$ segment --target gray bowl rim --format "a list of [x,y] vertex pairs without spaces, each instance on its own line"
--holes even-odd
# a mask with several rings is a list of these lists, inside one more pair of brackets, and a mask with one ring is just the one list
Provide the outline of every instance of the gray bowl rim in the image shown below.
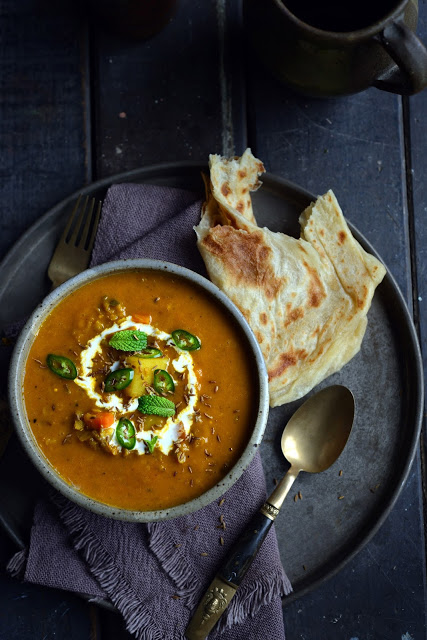
[[[210,504],[223,495],[240,477],[251,462],[262,440],[267,422],[269,407],[268,377],[264,360],[260,347],[251,329],[244,316],[229,298],[215,285],[203,276],[187,268],[166,261],[150,259],[130,259],[107,262],[84,271],[64,283],[48,294],[35,309],[22,329],[14,347],[10,364],[8,380],[8,393],[10,410],[15,430],[24,449],[32,462],[44,478],[63,495],[79,506],[106,517],[129,522],[157,522],[190,514]],[[242,331],[251,349],[256,367],[256,377],[259,387],[257,415],[251,436],[242,454],[230,471],[222,480],[200,496],[182,504],[169,508],[150,511],[131,510],[114,507],[91,498],[80,492],[65,481],[55,470],[41,451],[30,429],[23,398],[23,382],[26,361],[35,336],[49,313],[60,301],[83,285],[104,276],[116,273],[137,270],[149,270],[167,272],[195,283],[219,302],[233,318]]]

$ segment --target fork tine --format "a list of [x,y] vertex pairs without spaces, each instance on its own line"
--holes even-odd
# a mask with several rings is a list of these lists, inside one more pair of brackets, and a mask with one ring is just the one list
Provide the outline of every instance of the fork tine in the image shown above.
[[86,216],[84,228],[80,239],[80,243],[79,243],[81,247],[86,249],[86,247],[87,239],[91,223],[94,208],[95,204],[95,200],[93,197],[90,202],[89,209],[89,210]]
[[62,234],[60,238],[59,242],[65,242],[73,223],[81,201],[82,195],[80,194],[70,215],[67,221],[66,225]]
[[70,238],[69,242],[71,245],[75,245],[79,233],[82,225],[82,221],[86,211],[89,197],[87,195],[86,197],[82,207],[81,208],[74,229]]
[[90,236],[88,247],[88,252],[91,252],[93,246],[97,231],[100,215],[101,214],[102,202],[98,202],[98,204],[95,216],[94,225],[93,223],[91,238]]

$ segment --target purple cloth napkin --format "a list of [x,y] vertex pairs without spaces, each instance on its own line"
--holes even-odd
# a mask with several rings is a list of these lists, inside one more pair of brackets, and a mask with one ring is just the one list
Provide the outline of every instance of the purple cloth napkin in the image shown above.
[[[126,523],[98,516],[70,502],[61,495],[52,492],[51,501],[42,501],[36,506],[29,548],[13,556],[8,567],[10,572],[31,582],[85,594],[95,601],[109,600],[123,616],[128,630],[140,640],[181,640],[190,617],[224,557],[253,514],[264,502],[266,495],[265,480],[258,452],[252,463],[233,487],[219,500],[190,515],[161,523],[141,524]],[[196,193],[172,188],[130,184],[121,184],[110,187],[105,200],[92,258],[92,265],[113,260],[139,257],[165,259],[207,275],[196,246],[193,226],[199,222],[201,201]],[[274,528],[272,528],[236,595],[210,637],[225,640],[284,640],[281,596],[291,591],[291,586],[282,568]]]

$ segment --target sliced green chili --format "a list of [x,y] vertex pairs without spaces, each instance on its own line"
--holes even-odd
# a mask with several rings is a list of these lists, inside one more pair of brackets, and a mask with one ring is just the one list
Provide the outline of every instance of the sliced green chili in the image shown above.
[[67,379],[72,380],[77,377],[77,370],[75,365],[69,358],[60,355],[48,354],[46,360],[48,366],[51,371],[61,377]]
[[173,380],[171,376],[167,371],[160,369],[155,369],[153,376],[153,386],[155,390],[159,393],[166,393],[175,391],[175,386]]
[[116,431],[116,437],[120,445],[125,448],[129,450],[134,449],[136,442],[135,429],[133,425],[129,420],[125,418],[121,418],[117,426]]
[[178,348],[188,351],[192,351],[200,348],[201,345],[199,340],[197,337],[183,329],[179,329],[172,332],[172,336],[173,340]]
[[110,372],[105,379],[104,384],[104,390],[107,392],[111,392],[124,389],[130,384],[133,379],[134,375],[134,370],[131,368],[127,368],[123,369],[120,369]]
[[152,440],[144,440],[145,445],[147,446],[150,453],[151,454],[153,453],[155,446],[156,443],[158,439],[158,436],[155,436],[150,439]]
[[153,347],[146,347],[146,348],[139,351],[135,354],[137,356],[143,358],[158,358],[162,356],[162,352],[158,349]]

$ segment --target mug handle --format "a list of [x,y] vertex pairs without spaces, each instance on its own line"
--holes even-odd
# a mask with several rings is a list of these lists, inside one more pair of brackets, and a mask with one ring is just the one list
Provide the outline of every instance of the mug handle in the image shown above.
[[412,95],[427,87],[427,51],[425,47],[412,30],[407,27],[402,20],[398,20],[386,26],[381,33],[377,35],[376,39],[396,63],[392,68],[374,80],[373,85],[380,89],[404,95]]

